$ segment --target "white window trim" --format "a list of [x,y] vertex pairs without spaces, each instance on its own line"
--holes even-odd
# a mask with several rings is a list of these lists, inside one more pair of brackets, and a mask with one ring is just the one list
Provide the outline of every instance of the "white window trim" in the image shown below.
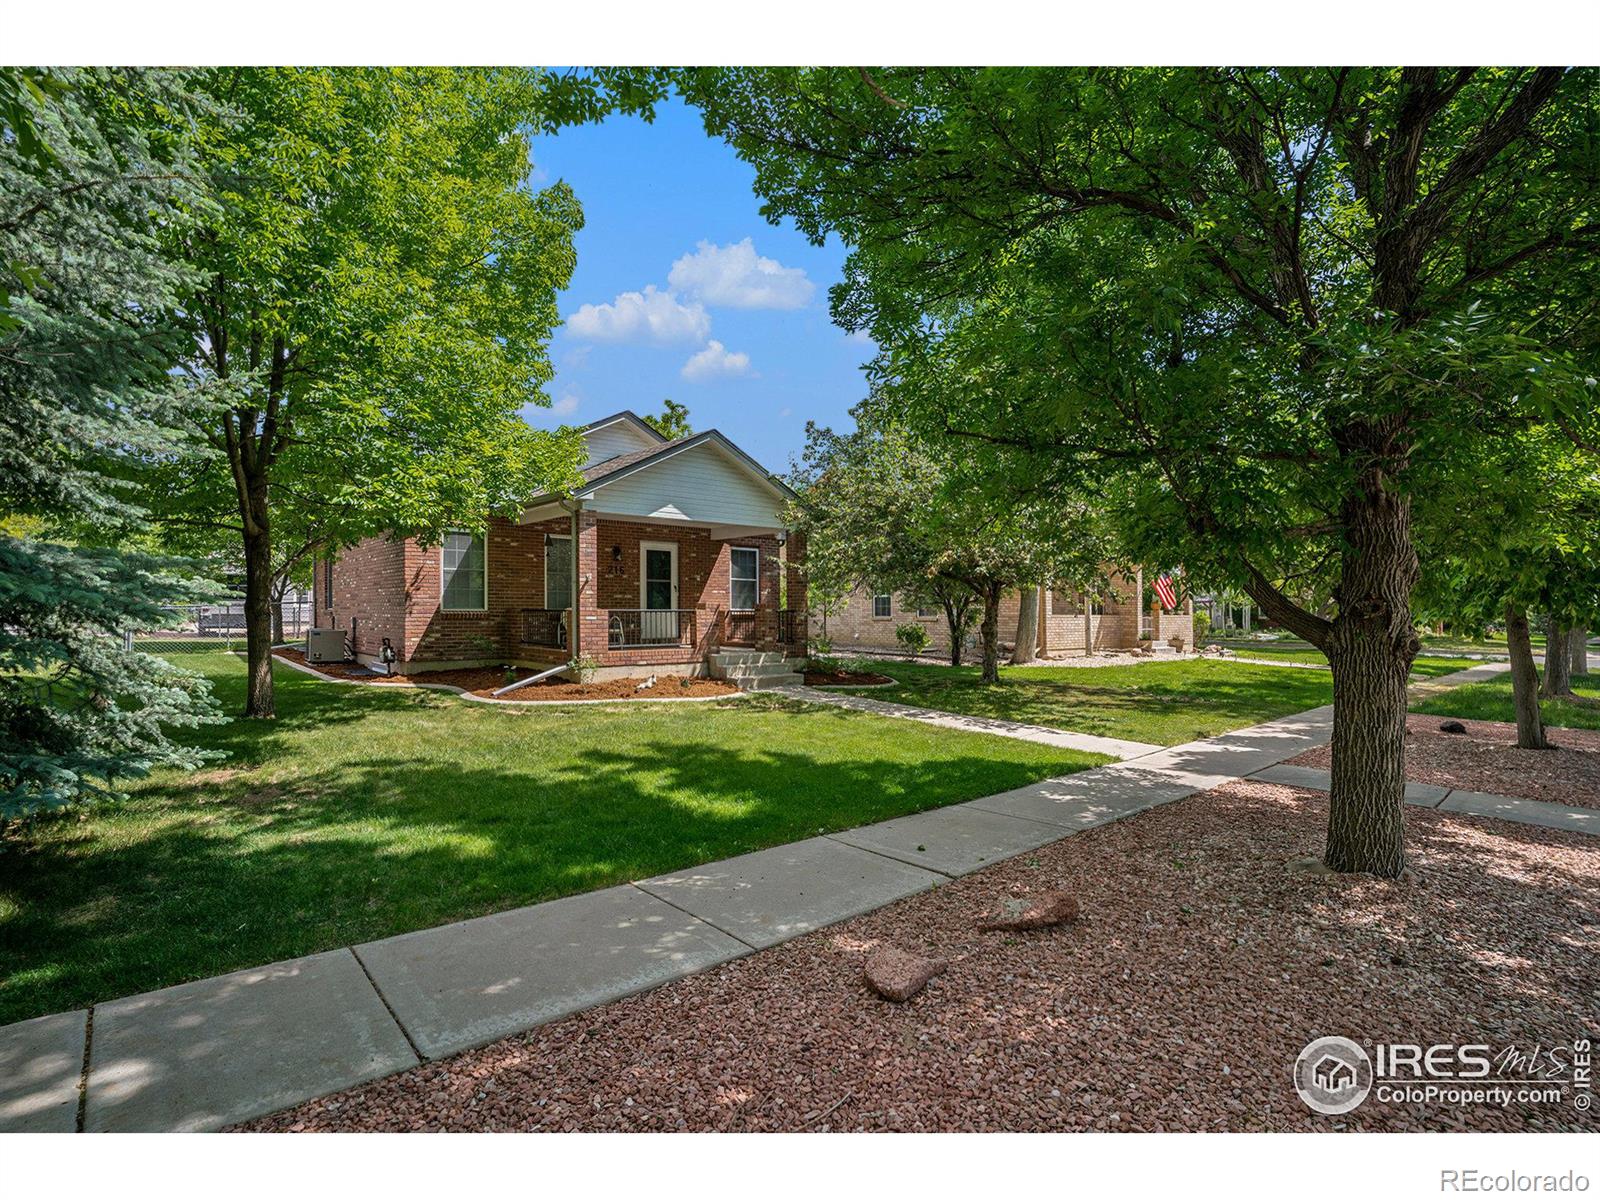
[[[729,582],[729,605],[730,611],[744,612],[754,612],[760,607],[761,552],[759,547],[733,546],[730,549]],[[733,571],[733,554],[735,550],[752,552],[756,555],[755,582],[755,605],[749,609],[737,609],[733,607],[734,576]]]
[[440,545],[439,577],[441,590],[439,608],[441,612],[471,613],[488,611],[489,563],[489,540],[486,532],[478,533],[469,530],[453,529],[445,531],[445,537],[453,535],[462,535],[481,539],[483,546],[483,575],[482,602],[477,608],[457,608],[447,607],[445,603],[446,581],[444,577],[443,541]]
[[[551,610],[549,591],[550,576],[549,569],[550,557],[548,553],[548,546],[551,541],[564,541],[570,543],[571,539],[570,535],[547,534],[545,536],[545,546],[547,550],[544,556],[543,569],[543,605],[546,610]],[[568,585],[570,589],[570,579]]]
[[[871,593],[870,606],[871,619],[878,620],[893,620],[893,593]],[[882,596],[889,600],[889,611],[881,616],[877,612],[876,599]]]
[[679,609],[679,548],[677,543],[650,541],[640,541],[639,546],[639,610],[647,609],[647,595],[646,552],[653,549],[669,551],[671,558],[671,610]]

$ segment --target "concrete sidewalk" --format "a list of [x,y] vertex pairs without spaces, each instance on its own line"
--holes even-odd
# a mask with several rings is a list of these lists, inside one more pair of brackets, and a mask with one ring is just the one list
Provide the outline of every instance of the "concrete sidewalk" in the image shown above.
[[[1323,708],[1011,791],[594,892],[222,976],[0,1028],[0,1131],[212,1130],[531,1028],[546,1021],[640,991],[876,908],[1061,838],[1269,769],[1330,739],[1332,708]],[[1460,793],[1463,812],[1496,807],[1499,797],[1476,802]]]

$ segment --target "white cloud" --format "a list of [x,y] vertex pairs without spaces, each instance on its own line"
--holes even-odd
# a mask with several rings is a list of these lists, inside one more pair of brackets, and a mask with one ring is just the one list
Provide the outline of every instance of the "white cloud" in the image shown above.
[[724,246],[701,240],[695,253],[681,257],[673,264],[669,276],[669,286],[676,291],[693,296],[709,305],[748,309],[795,309],[807,304],[815,289],[802,268],[786,268],[775,260],[760,256],[754,250],[752,239],[747,238],[740,242]]
[[844,340],[848,343],[870,345],[875,345],[871,335],[868,331],[863,329],[854,331],[846,334]]
[[692,382],[703,382],[718,378],[742,376],[748,374],[750,362],[748,354],[741,352],[729,352],[719,340],[711,339],[703,349],[690,357],[681,370],[682,378]]
[[567,391],[551,405],[550,411],[556,415],[563,416],[570,415],[576,411],[580,402],[576,394]]
[[611,304],[584,304],[567,321],[568,330],[576,336],[598,341],[625,342],[649,341],[659,344],[702,340],[710,331],[710,317],[699,302],[684,304],[671,294],[661,292],[651,285],[640,291],[621,292]]
[[778,416],[781,418],[786,418],[792,415],[792,408],[785,406],[779,410]]

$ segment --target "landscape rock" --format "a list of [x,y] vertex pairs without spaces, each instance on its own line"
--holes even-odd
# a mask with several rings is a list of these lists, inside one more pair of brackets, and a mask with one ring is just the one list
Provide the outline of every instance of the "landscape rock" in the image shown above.
[[1321,857],[1308,856],[1291,860],[1286,867],[1292,872],[1316,875],[1328,875],[1333,873]]
[[1463,734],[1467,733],[1467,728],[1462,722],[1455,720],[1448,720],[1441,723],[1439,727],[1441,732],[1453,734]]
[[948,964],[943,960],[916,955],[891,945],[884,945],[873,951],[865,962],[864,975],[868,984],[883,997],[892,1001],[903,1002],[920,992],[932,978],[944,971]]
[[985,931],[1002,930],[1028,930],[1048,927],[1076,920],[1079,916],[1079,905],[1076,897],[1066,891],[1050,890],[1030,899],[1004,901],[1002,915],[983,921],[978,928]]

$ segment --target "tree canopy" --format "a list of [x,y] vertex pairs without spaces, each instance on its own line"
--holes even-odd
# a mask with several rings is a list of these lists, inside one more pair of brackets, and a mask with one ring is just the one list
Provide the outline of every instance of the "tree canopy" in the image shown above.
[[[1242,584],[1270,616],[1328,652],[1337,683],[1328,864],[1394,876],[1404,865],[1402,786],[1406,674],[1417,647],[1409,601],[1420,572],[1410,506],[1417,487],[1446,470],[1462,445],[1541,421],[1593,422],[1593,367],[1548,333],[1526,296],[1561,293],[1573,321],[1594,323],[1594,272],[1573,269],[1600,244],[1600,146],[1592,69],[739,69],[709,68],[676,72],[672,81],[753,167],[769,218],[792,218],[812,239],[841,236],[851,253],[831,300],[837,321],[877,341],[876,389],[910,426],[1028,453],[1037,481],[1138,476],[1146,534],[1169,539],[1170,555]],[[1312,576],[1332,602],[1324,614],[1295,601]]]
[[185,225],[204,205],[183,125],[205,109],[179,76],[163,71],[75,70],[36,73],[24,88],[0,95],[0,261],[10,273],[5,323],[0,325],[0,820],[105,796],[118,778],[139,775],[155,764],[197,764],[204,756],[172,740],[176,732],[215,718],[206,681],[152,656],[123,648],[124,630],[164,623],[163,606],[204,594],[183,566],[119,544],[136,544],[146,531],[145,515],[118,486],[122,462],[172,450],[181,391],[169,372],[183,346],[170,319],[194,277],[159,251],[162,232]]
[[333,548],[391,530],[432,539],[450,527],[481,527],[487,516],[572,481],[582,454],[576,434],[534,432],[518,415],[551,377],[546,344],[558,320],[556,296],[570,278],[581,211],[568,186],[530,187],[529,129],[542,106],[540,76],[520,69],[228,69],[202,74],[218,115],[201,126],[199,153],[215,204],[172,243],[170,252],[201,275],[181,314],[192,351],[185,358],[200,464],[167,462],[151,476],[176,513],[235,532],[244,566],[251,679],[246,714],[272,716],[268,592],[284,558],[272,551],[276,518],[286,513],[283,533]]

